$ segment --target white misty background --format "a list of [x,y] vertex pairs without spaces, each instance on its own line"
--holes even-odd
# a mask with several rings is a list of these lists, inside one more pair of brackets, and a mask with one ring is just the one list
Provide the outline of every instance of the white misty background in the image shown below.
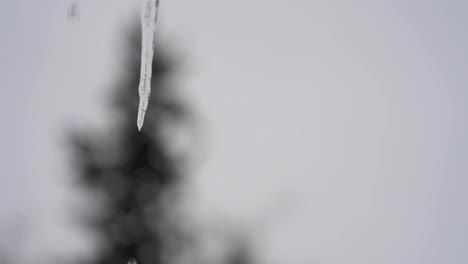
[[[215,213],[247,227],[263,216],[262,212],[278,199],[287,199],[270,218],[279,218],[258,234],[258,248],[267,263],[468,263],[468,215],[465,204],[467,197],[467,88],[467,4],[462,1],[339,1],[246,1],[161,1],[158,25],[161,36],[183,54],[187,68],[180,78],[181,94],[192,102],[206,127],[206,155],[192,174],[192,211],[198,218]],[[80,1],[79,21],[66,20],[70,1],[48,0],[40,1],[24,0],[0,2],[1,64],[1,152],[0,246],[9,245],[12,252],[21,250],[19,261],[41,263],[43,253],[51,251],[70,256],[83,253],[92,247],[78,230],[71,229],[64,215],[77,194],[67,186],[69,169],[61,140],[65,127],[77,124],[104,125],[109,114],[102,102],[118,69],[116,55],[124,29],[139,10],[139,2],[131,0]]]

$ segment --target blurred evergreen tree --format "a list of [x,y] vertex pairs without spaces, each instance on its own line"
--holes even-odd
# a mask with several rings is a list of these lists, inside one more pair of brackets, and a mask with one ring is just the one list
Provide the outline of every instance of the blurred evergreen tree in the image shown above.
[[[143,129],[139,132],[136,125],[141,47],[141,33],[139,28],[134,28],[131,32],[129,45],[123,54],[125,69],[112,92],[114,95],[111,102],[113,121],[103,133],[74,132],[71,136],[73,155],[79,177],[78,182],[94,197],[98,197],[96,211],[86,216],[86,222],[92,232],[98,235],[102,248],[89,264],[161,264],[176,263],[207,264],[212,262],[197,258],[198,254],[193,252],[196,239],[184,223],[184,218],[180,215],[178,200],[181,196],[180,188],[182,179],[181,169],[183,157],[176,156],[171,149],[171,135],[174,125],[192,123],[189,113],[184,105],[177,99],[171,79],[177,65],[175,60],[159,45],[155,45],[152,73],[152,91]],[[243,245],[236,245],[225,258],[215,264],[252,264],[248,248]],[[186,252],[190,252],[194,258],[182,260]]]
[[135,261],[140,264],[152,264],[167,263],[182,251],[189,238],[184,236],[176,215],[177,205],[177,187],[181,179],[180,164],[169,150],[170,141],[167,136],[168,127],[178,122],[185,122],[188,115],[186,109],[175,98],[170,78],[175,66],[174,60],[168,56],[158,44],[155,48],[152,73],[152,92],[144,126],[141,132],[137,131],[136,121],[138,102],[138,90],[141,47],[141,33],[139,29],[132,30],[128,51],[124,51],[126,72],[119,77],[111,104],[115,122],[102,135],[80,132],[72,134],[72,146],[79,176],[79,183],[100,198],[98,210],[87,217],[86,222],[99,237],[103,247],[92,264],[125,264]]

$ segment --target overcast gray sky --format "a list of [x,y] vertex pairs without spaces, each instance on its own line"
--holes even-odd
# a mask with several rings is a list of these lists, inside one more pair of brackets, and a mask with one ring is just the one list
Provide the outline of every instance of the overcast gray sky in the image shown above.
[[[260,248],[267,263],[357,263],[361,264],[468,263],[468,214],[466,204],[468,197],[468,142],[467,138],[468,62],[468,1],[369,0],[287,1],[263,0],[215,1],[162,0],[157,32],[164,42],[172,43],[188,65],[180,80],[182,95],[190,101],[205,125],[207,155],[192,174],[193,209],[201,215],[219,214],[245,225],[255,224],[278,199],[286,199],[278,211],[287,215],[259,233]],[[32,226],[24,248],[38,257],[47,248],[70,255],[85,250],[79,234],[68,227],[63,215],[74,193],[66,187],[67,164],[62,140],[64,129],[74,125],[102,126],[108,113],[101,101],[112,88],[112,81],[119,67],[119,50],[124,31],[138,10],[138,0],[79,0],[80,20],[67,21],[68,0],[18,1],[0,1],[0,33],[1,131],[0,238],[15,225]]]

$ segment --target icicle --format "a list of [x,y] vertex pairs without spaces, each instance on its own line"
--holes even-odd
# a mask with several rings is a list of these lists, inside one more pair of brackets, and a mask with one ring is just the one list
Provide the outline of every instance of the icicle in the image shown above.
[[140,131],[143,125],[151,91],[152,60],[153,60],[154,37],[159,3],[159,0],[144,0],[142,5],[141,14],[142,38],[141,67],[140,73],[139,94],[139,104],[137,122],[138,130]]
[[78,20],[79,18],[79,6],[77,2],[75,1],[73,1],[70,5],[68,9],[67,16],[69,20]]

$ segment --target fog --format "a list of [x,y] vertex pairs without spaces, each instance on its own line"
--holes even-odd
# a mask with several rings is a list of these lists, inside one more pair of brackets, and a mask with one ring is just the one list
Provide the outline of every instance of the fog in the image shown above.
[[[462,1],[298,1],[161,1],[156,36],[167,52],[173,54],[178,66],[172,78],[176,94],[186,103],[196,120],[199,137],[185,171],[184,208],[195,225],[234,232],[256,253],[260,263],[461,263],[468,262],[468,216],[464,202],[467,198],[467,125],[466,121],[468,38],[466,31],[468,5]],[[82,127],[112,133],[109,129],[118,117],[108,105],[118,80],[125,70],[123,51],[127,34],[138,15],[138,0],[76,1],[80,16],[71,20],[67,14],[72,1],[24,1],[0,2],[1,112],[2,123],[1,144],[0,255],[14,256],[13,263],[46,263],[52,258],[68,259],[91,255],[95,247],[93,238],[72,222],[74,211],[88,206],[72,183],[75,174],[67,147],[67,133]]]

